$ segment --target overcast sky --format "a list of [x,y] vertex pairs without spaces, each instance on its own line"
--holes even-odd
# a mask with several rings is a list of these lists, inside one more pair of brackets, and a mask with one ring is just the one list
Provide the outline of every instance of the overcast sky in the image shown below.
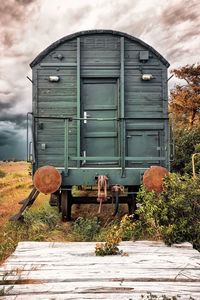
[[[0,2],[0,159],[16,158],[21,159],[26,157],[25,133],[26,121],[26,113],[31,110],[31,82],[27,80],[26,76],[31,77],[31,70],[29,64],[39,53],[52,43],[64,36],[79,31],[93,29],[111,29],[125,32],[139,38],[152,46],[168,60],[171,66],[169,70],[188,64],[200,62],[199,55],[200,37],[200,0],[164,0],[93,0],[7,0]],[[173,78],[171,85],[175,83]]]

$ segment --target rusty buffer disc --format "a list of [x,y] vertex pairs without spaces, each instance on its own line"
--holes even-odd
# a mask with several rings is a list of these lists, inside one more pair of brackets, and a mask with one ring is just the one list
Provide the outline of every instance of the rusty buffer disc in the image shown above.
[[35,172],[33,180],[34,185],[38,191],[45,194],[49,194],[53,193],[57,191],[61,184],[62,179],[60,174],[58,170],[55,167],[51,166],[45,166],[41,167]]
[[143,184],[148,191],[150,192],[153,190],[158,194],[163,191],[163,187],[162,185],[165,175],[168,175],[169,172],[165,168],[158,166],[152,166],[146,171],[143,177]]

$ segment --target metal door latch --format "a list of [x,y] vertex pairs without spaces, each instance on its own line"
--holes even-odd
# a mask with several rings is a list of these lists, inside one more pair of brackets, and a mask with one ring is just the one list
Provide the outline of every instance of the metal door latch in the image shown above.
[[[83,160],[82,162],[82,166],[84,166],[86,164],[86,160]],[[86,151],[84,149],[83,153],[83,157],[86,157]]]
[[87,124],[87,118],[92,116],[89,115],[89,113],[88,115],[86,111],[84,111],[84,124]]

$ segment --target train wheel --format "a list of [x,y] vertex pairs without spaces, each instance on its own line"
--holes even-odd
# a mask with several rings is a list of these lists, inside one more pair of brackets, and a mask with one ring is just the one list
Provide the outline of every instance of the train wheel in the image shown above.
[[61,205],[62,221],[65,222],[70,221],[71,219],[71,196],[70,191],[62,191],[61,196]]
[[136,208],[135,197],[135,195],[131,195],[130,199],[129,197],[128,208],[128,214],[131,215],[133,214]]
[[60,195],[51,194],[50,197],[49,202],[50,206],[58,206],[58,204],[59,198],[58,200],[59,196]]
[[[136,194],[130,194],[128,198],[128,211],[129,215],[132,215],[136,209]],[[128,191],[131,192],[136,192],[137,190],[137,188],[131,187],[130,187]]]

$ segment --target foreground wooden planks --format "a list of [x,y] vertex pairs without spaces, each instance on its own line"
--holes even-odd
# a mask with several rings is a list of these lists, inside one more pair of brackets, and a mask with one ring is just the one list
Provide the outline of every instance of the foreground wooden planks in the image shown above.
[[135,242],[121,242],[120,249],[127,255],[115,256],[96,257],[94,251],[96,243],[63,243],[41,242],[21,242],[15,251],[0,268],[0,281],[1,279],[0,292],[3,287],[6,280],[5,291],[13,284],[13,288],[3,296],[3,299],[23,299],[108,299],[142,299],[141,295],[147,296],[147,292],[151,292],[159,296],[164,294],[168,296],[174,296],[181,295],[181,299],[189,299],[191,295],[195,299],[200,299],[200,253],[192,248],[189,243],[167,247],[162,242],[140,241]]

